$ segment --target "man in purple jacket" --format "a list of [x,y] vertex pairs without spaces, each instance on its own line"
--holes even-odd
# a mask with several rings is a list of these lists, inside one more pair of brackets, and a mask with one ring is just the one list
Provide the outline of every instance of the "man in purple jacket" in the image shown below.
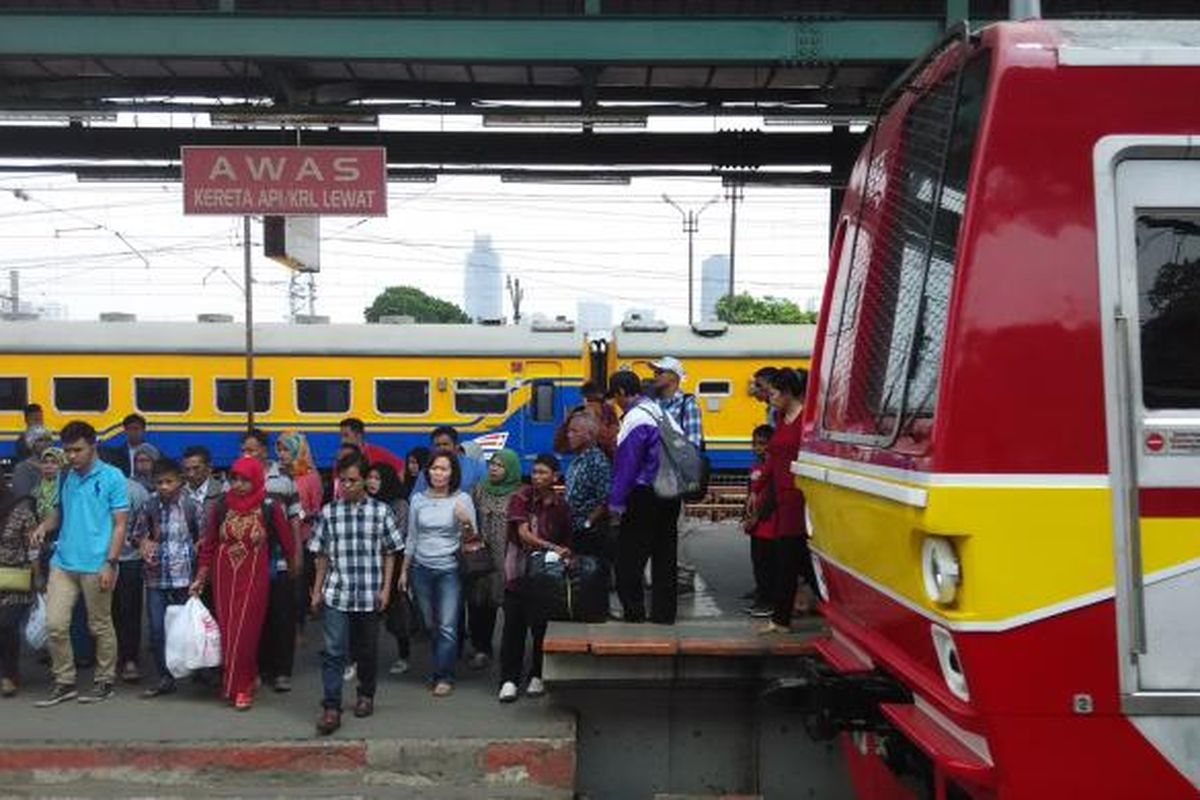
[[678,425],[669,414],[665,415],[653,400],[642,396],[640,379],[632,371],[618,371],[610,378],[610,392],[623,411],[614,461],[612,485],[608,502],[610,517],[619,530],[616,566],[618,595],[622,604],[625,622],[642,622],[646,620],[643,574],[648,558],[651,562],[652,592],[650,622],[673,625],[676,617],[676,585],[678,520],[682,500],[660,498],[654,491],[653,484],[659,465],[661,448],[658,421],[663,419],[678,430]]

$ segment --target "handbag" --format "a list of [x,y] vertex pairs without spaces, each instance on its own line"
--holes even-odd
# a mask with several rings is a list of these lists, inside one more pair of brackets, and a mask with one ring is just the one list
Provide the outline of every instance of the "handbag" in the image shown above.
[[33,570],[31,565],[22,567],[0,567],[0,592],[29,592],[32,588]]
[[464,544],[460,551],[459,560],[460,572],[464,577],[473,578],[489,574],[494,571],[495,566],[490,553],[485,543],[481,540],[470,544]]

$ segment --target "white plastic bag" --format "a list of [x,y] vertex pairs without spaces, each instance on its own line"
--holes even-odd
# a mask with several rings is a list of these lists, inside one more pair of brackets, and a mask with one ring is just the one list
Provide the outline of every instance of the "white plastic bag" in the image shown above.
[[198,598],[192,597],[185,604],[168,606],[165,612],[165,660],[169,672],[176,678],[186,677],[192,670],[221,666],[221,647],[219,630],[216,621]]
[[38,593],[29,614],[24,631],[25,640],[29,648],[36,651],[45,648],[47,641],[47,622],[46,603],[44,594]]

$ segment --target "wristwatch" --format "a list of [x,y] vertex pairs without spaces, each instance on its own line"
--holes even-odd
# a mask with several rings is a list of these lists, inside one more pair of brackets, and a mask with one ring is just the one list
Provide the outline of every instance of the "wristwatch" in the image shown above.
[[105,563],[114,571],[118,569],[118,559],[112,558],[106,558]]

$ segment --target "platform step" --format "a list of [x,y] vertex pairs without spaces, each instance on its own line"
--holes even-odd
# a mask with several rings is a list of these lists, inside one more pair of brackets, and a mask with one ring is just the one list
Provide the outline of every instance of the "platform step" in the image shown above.
[[[434,799],[465,797],[510,798],[514,800],[566,800],[573,796],[575,773],[575,741],[566,738],[490,739],[450,738],[320,741],[156,743],[82,743],[66,745],[13,744],[0,750],[0,790],[21,789],[22,797],[75,796],[102,797],[129,796],[129,786],[142,796],[226,796],[275,797],[353,795],[366,797],[416,793]],[[254,787],[242,794],[238,787]]]

